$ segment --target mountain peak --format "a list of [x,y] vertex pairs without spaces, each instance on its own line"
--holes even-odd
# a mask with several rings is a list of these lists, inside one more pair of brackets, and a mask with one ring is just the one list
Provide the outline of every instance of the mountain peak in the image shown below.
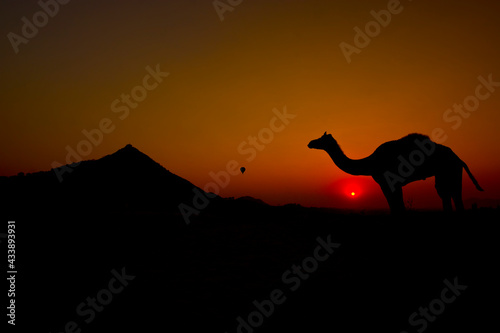
[[121,148],[111,155],[113,155],[117,153],[121,153],[134,154],[139,153],[145,155],[144,153],[143,153],[138,149],[133,146],[131,145],[133,144],[128,144]]
[[83,207],[87,209],[119,211],[125,209],[130,209],[156,211],[178,211],[178,205],[182,202],[190,203],[193,199],[193,190],[197,187],[185,179],[172,173],[148,156],[129,143],[122,148],[99,159],[82,161],[76,165],[68,165],[62,182],[55,175],[54,170],[36,173],[27,177],[6,177],[0,180],[0,185],[4,191],[5,195],[0,194],[0,201],[9,203],[13,207],[20,207],[28,203],[42,207],[50,206],[56,197],[60,207],[70,210]]
[[165,169],[163,167],[141,151],[130,144],[127,145],[113,153],[105,156],[96,161],[103,161],[107,163],[114,163],[122,164],[122,167],[125,167],[130,164],[135,165],[140,165],[138,164],[147,165],[150,167]]
[[131,145],[133,144],[127,144],[127,145],[120,149],[121,150],[139,150]]

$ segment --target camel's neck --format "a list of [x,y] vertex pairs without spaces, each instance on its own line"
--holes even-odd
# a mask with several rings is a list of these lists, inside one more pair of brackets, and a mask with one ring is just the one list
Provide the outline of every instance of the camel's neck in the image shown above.
[[325,150],[329,155],[332,159],[335,164],[343,171],[349,174],[354,175],[372,175],[371,169],[367,158],[357,160],[353,160],[347,157],[336,142],[332,142]]

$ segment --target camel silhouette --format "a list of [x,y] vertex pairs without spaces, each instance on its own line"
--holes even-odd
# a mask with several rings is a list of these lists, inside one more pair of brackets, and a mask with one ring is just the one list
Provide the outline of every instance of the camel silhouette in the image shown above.
[[462,196],[462,169],[465,169],[471,180],[479,191],[483,191],[465,163],[448,147],[436,143],[430,140],[428,136],[414,133],[397,140],[387,142],[380,145],[372,154],[365,158],[354,160],[347,157],[331,134],[325,132],[324,135],[308,144],[308,148],[325,150],[339,168],[348,174],[370,176],[379,184],[393,214],[405,212],[402,189],[404,185],[417,180],[422,180],[434,176],[436,190],[442,201],[444,211],[452,211],[452,198],[457,211],[464,211]]

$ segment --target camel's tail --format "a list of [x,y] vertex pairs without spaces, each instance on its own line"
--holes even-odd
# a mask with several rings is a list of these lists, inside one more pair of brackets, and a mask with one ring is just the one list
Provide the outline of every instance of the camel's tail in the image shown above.
[[472,174],[465,162],[462,161],[463,167],[469,176],[476,188],[480,191],[484,191],[480,186],[475,178]]

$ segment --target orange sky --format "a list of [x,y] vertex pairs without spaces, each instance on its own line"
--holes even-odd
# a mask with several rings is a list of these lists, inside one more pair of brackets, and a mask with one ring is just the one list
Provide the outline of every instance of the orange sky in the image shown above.
[[[219,192],[223,196],[254,196],[273,204],[294,202],[306,205],[356,208],[386,208],[385,200],[375,183],[368,177],[352,177],[339,170],[324,152],[307,149],[307,143],[327,131],[333,135],[350,158],[359,158],[369,155],[381,143],[415,132],[431,135],[434,128],[442,128],[447,137],[443,144],[451,147],[468,165],[486,192],[478,193],[464,176],[464,197],[500,198],[498,141],[500,137],[500,91],[491,91],[455,130],[451,127],[460,120],[443,119],[446,110],[476,94],[480,76],[500,82],[499,5],[493,1],[432,1],[428,0],[396,1],[245,1],[219,16],[211,1],[70,1],[45,21],[37,1],[5,1],[0,4],[1,33],[5,36],[0,44],[1,70],[0,127],[0,176],[50,169],[54,161],[64,164],[68,146],[74,149],[86,138],[82,132],[99,128],[103,118],[108,130],[97,145],[92,145],[84,159],[97,159],[130,143],[173,172],[201,187],[211,181],[210,173],[224,170],[228,161],[234,160],[247,169],[244,175],[231,176],[230,183]],[[388,6],[394,12],[388,24],[370,32],[373,37],[347,60],[339,45],[345,43],[355,46],[355,26],[365,31],[365,25],[374,19],[371,11],[387,10]],[[249,136],[267,135],[274,109],[282,111],[284,106],[294,117],[249,160],[250,155],[241,153]],[[406,198],[412,198],[415,208],[441,207],[433,186],[433,179],[405,187]],[[41,27],[22,43],[12,43],[12,34],[23,36],[23,16],[32,23],[34,14]],[[122,95],[134,93],[140,100],[136,105],[121,101]],[[165,77],[143,79],[158,67]],[[359,193],[350,197],[351,187]]]

